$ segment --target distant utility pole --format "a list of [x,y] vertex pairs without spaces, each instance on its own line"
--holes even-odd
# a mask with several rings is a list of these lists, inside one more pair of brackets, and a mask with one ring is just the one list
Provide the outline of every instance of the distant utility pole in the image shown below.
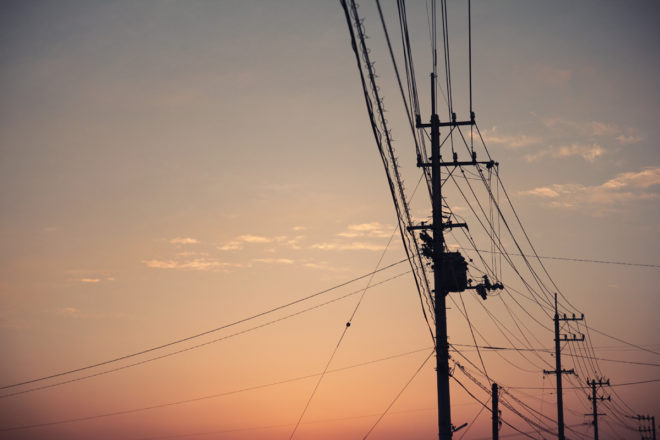
[[491,398],[492,406],[492,440],[499,440],[499,428],[500,424],[499,415],[498,402],[499,404],[498,386],[495,382],[492,385],[492,400]]
[[[640,425],[638,429],[641,435],[641,440],[656,440],[656,432],[655,417],[647,415],[648,416],[638,415],[631,418],[638,420]],[[648,426],[644,426],[643,422],[647,422],[646,425],[651,424]]]
[[573,369],[567,370],[563,370],[561,366],[561,351],[560,342],[567,342],[584,341],[584,334],[579,338],[574,334],[569,337],[565,334],[560,339],[560,321],[579,321],[584,319],[583,313],[580,318],[573,315],[569,318],[565,313],[562,318],[558,315],[557,294],[555,293],[554,301],[555,309],[554,321],[556,370],[543,370],[543,374],[556,374],[556,380],[557,407],[558,421],[558,440],[565,440],[564,427],[563,399],[562,382],[562,374],[575,374]]
[[594,380],[587,380],[587,384],[591,387],[592,391],[592,395],[587,398],[592,401],[593,414],[594,438],[595,440],[599,440],[598,423],[598,415],[606,415],[597,413],[597,402],[599,401],[610,400],[610,397],[597,396],[597,391],[596,386],[601,387],[605,385],[610,386],[609,379],[605,381],[601,377],[598,381]]

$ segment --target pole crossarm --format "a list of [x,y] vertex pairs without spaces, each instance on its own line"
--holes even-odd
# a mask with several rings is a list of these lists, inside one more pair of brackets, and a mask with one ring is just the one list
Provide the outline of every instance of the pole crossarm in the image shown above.
[[575,314],[572,314],[572,316],[568,316],[565,314],[564,313],[562,318],[562,316],[558,316],[558,320],[563,321],[580,321],[584,320],[584,314],[580,314],[582,315],[578,317],[577,318]]
[[573,334],[571,337],[567,337],[569,336],[565,334],[564,335],[560,335],[560,338],[555,340],[557,341],[564,342],[580,342],[584,341],[585,336],[583,334],[579,337]]
[[[438,125],[440,127],[448,127],[465,126],[474,125],[476,121],[454,121],[450,122],[439,122]],[[420,123],[415,125],[418,128],[430,128],[432,124],[428,123]]]
[[561,371],[559,373],[558,370],[545,370],[544,368],[543,373],[546,374],[571,374],[575,375],[575,373],[574,369],[561,369]]
[[[459,228],[457,227],[469,229],[467,223],[455,223],[450,221],[448,222],[443,222],[441,226],[443,230],[448,229]],[[420,225],[416,225],[408,226],[406,229],[410,232],[417,230],[433,230],[434,226],[430,224],[421,223]]]
[[[470,120],[466,121],[456,121],[456,113],[452,113],[452,121],[442,122],[438,121],[438,127],[446,127],[469,126],[476,124],[475,117],[475,113],[471,112],[470,116]],[[432,128],[433,123],[422,123],[420,115],[416,115],[416,128]]]
[[[492,168],[493,166],[497,166],[500,164],[494,160],[486,161],[461,161],[455,160],[457,161],[445,162],[440,162],[438,166],[444,167],[461,166],[465,166],[484,165],[488,168]],[[418,165],[420,167],[431,167],[433,164],[426,162],[419,162]]]

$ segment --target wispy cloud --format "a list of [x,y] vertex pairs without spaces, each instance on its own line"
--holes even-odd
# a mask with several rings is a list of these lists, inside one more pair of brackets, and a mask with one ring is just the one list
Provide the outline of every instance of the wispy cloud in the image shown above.
[[299,235],[297,236],[288,238],[285,242],[284,244],[292,249],[297,250],[303,249],[302,248],[300,244],[301,240],[306,236],[302,235]]
[[588,162],[593,163],[598,158],[604,154],[605,150],[597,143],[588,144],[572,143],[572,144],[549,148],[525,155],[526,160],[529,162],[533,162],[547,157],[556,158],[567,158],[577,156],[582,158]]
[[203,256],[207,256],[209,255],[208,252],[187,251],[186,251],[182,251],[177,253],[178,256],[183,257]]
[[600,213],[605,208],[612,207],[624,203],[637,200],[645,200],[658,198],[658,194],[648,190],[660,184],[660,167],[651,167],[639,171],[622,173],[602,184],[590,186],[579,184],[555,184],[522,192],[522,194],[541,198],[548,200],[550,206],[560,208],[592,210],[596,213]]
[[69,280],[72,282],[76,282],[86,284],[97,284],[105,282],[111,282],[116,280],[116,278],[109,274],[102,271],[86,270],[68,270],[70,276]]
[[618,189],[627,187],[640,188],[647,188],[660,184],[660,167],[650,167],[638,172],[628,172],[619,174],[614,178],[603,184],[604,187],[612,189]]
[[538,136],[523,134],[517,134],[513,135],[509,134],[503,134],[499,133],[497,127],[493,126],[490,130],[484,130],[484,139],[487,143],[503,145],[507,148],[515,149],[527,147],[538,144],[543,140]]
[[216,247],[218,250],[225,251],[241,250],[244,249],[246,244],[270,244],[290,247],[295,249],[299,249],[299,241],[305,236],[299,235],[293,237],[285,235],[279,235],[270,237],[266,236],[250,234],[244,234],[238,236],[231,240]]
[[388,238],[392,235],[393,227],[389,225],[387,225],[377,222],[372,222],[368,223],[354,224],[348,226],[346,231],[337,234],[338,236],[347,238],[364,237]]
[[141,261],[148,267],[159,269],[184,270],[197,271],[217,271],[240,267],[244,267],[245,265],[234,263],[223,262],[213,258],[194,258],[196,259],[184,260],[162,260],[154,259]]
[[324,242],[311,245],[310,248],[314,249],[325,250],[336,250],[340,251],[357,250],[380,251],[386,248],[381,244],[377,244],[362,242],[351,242],[347,243],[331,242]]
[[251,260],[254,262],[268,264],[280,264],[289,265],[295,263],[295,261],[290,259],[284,258],[258,258]]
[[620,145],[632,145],[641,142],[646,139],[638,131],[635,127],[623,126],[617,124],[598,121],[589,121],[583,122],[559,118],[546,118],[542,120],[542,124],[546,127],[561,135],[566,136],[583,138],[587,141],[602,141],[605,139],[613,141]]
[[62,317],[71,318],[76,318],[80,317],[80,311],[77,309],[73,307],[63,307],[55,310],[55,314]]
[[331,265],[326,261],[311,261],[302,261],[301,264],[304,267],[315,270],[326,272],[343,273],[348,271],[350,269],[343,267],[338,267]]
[[274,238],[267,237],[263,236],[248,234],[244,235],[241,235],[236,238],[236,241],[250,243],[270,243],[274,241]]
[[536,81],[550,86],[561,87],[567,85],[571,80],[573,76],[573,72],[571,70],[554,67],[555,66],[537,64],[531,67],[531,72]]
[[560,197],[560,193],[552,188],[546,187],[540,187],[534,189],[523,192],[522,194],[535,196],[547,198],[552,198],[552,199]]
[[617,125],[605,123],[597,121],[592,121],[584,125],[584,128],[593,136],[605,136],[612,137],[617,135],[621,133],[621,129]]
[[638,143],[643,141],[644,137],[638,134],[631,134],[629,135],[621,134],[616,137],[616,140],[622,145],[630,145]]
[[179,244],[183,245],[190,244],[198,244],[199,240],[189,237],[177,237],[172,239],[168,241],[172,244]]
[[246,234],[238,236],[232,240],[221,245],[217,246],[217,249],[224,251],[240,250],[244,249],[246,243],[254,244],[255,243],[271,243],[277,240],[273,238],[264,236],[249,234]]
[[225,251],[240,250],[244,248],[243,242],[242,244],[241,242],[234,240],[231,241],[217,247],[218,250]]

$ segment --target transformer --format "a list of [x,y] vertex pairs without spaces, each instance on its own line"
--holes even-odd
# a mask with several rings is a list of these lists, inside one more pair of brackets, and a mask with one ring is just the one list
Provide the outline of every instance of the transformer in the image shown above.
[[443,289],[447,292],[461,292],[467,289],[467,270],[468,266],[464,257],[458,252],[445,252],[443,256],[441,273]]

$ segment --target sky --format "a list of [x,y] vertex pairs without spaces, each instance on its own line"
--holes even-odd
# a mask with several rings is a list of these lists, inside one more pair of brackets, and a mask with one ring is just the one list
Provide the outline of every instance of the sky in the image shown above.
[[[338,1],[12,1],[0,4],[0,339],[0,439],[289,438],[300,418],[294,439],[363,438],[409,380],[409,385],[371,432],[370,439],[435,438],[437,418],[432,343],[396,227],[395,211],[369,122],[345,17]],[[660,157],[658,146],[660,55],[659,4],[649,1],[472,2],[473,101],[476,118],[507,193],[539,256],[596,261],[541,260],[562,293],[561,310],[585,315],[594,352],[577,343],[564,344],[565,367],[578,371],[565,390],[566,420],[576,438],[591,437],[590,404],[580,386],[601,375],[614,386],[599,391],[613,399],[602,406],[601,439],[636,438],[637,421],[621,415],[660,414],[660,382],[620,385],[659,379],[660,326],[658,322]],[[515,272],[503,266],[500,281],[514,289],[482,300],[472,293],[454,294],[447,313],[450,341],[465,352],[451,355],[488,386],[475,345],[537,348],[526,357],[514,350],[480,352],[489,376],[534,410],[525,414],[544,423],[555,416],[554,378],[540,371],[554,366],[551,314],[530,300]],[[360,8],[415,220],[431,215],[427,193],[415,190],[420,175],[375,5],[364,1]],[[466,6],[450,0],[448,9],[455,110],[460,120],[468,115]],[[429,119],[430,42],[426,1],[409,1],[408,14],[423,119]],[[452,422],[471,424],[465,438],[490,438],[490,415],[455,382],[451,382]],[[12,385],[112,360],[241,321],[234,325],[172,346],[97,367],[20,386]],[[466,201],[448,183],[447,200],[489,250]],[[395,3],[382,2],[396,54],[401,53]],[[542,436],[504,407],[502,418],[536,438]],[[484,404],[490,397],[458,370],[455,376]],[[242,320],[339,285],[306,301],[248,321]],[[597,357],[600,370],[587,378],[594,364],[584,356]],[[452,235],[447,245],[458,249],[466,244]],[[503,232],[504,245],[515,254],[513,239]],[[506,424],[501,434],[524,439]],[[515,213],[506,208],[503,215],[515,226]],[[343,284],[385,266],[374,276]],[[329,371],[309,399],[325,366]],[[476,339],[462,313],[469,312]],[[586,331],[577,322],[565,331]],[[476,194],[489,206],[484,189]]]

